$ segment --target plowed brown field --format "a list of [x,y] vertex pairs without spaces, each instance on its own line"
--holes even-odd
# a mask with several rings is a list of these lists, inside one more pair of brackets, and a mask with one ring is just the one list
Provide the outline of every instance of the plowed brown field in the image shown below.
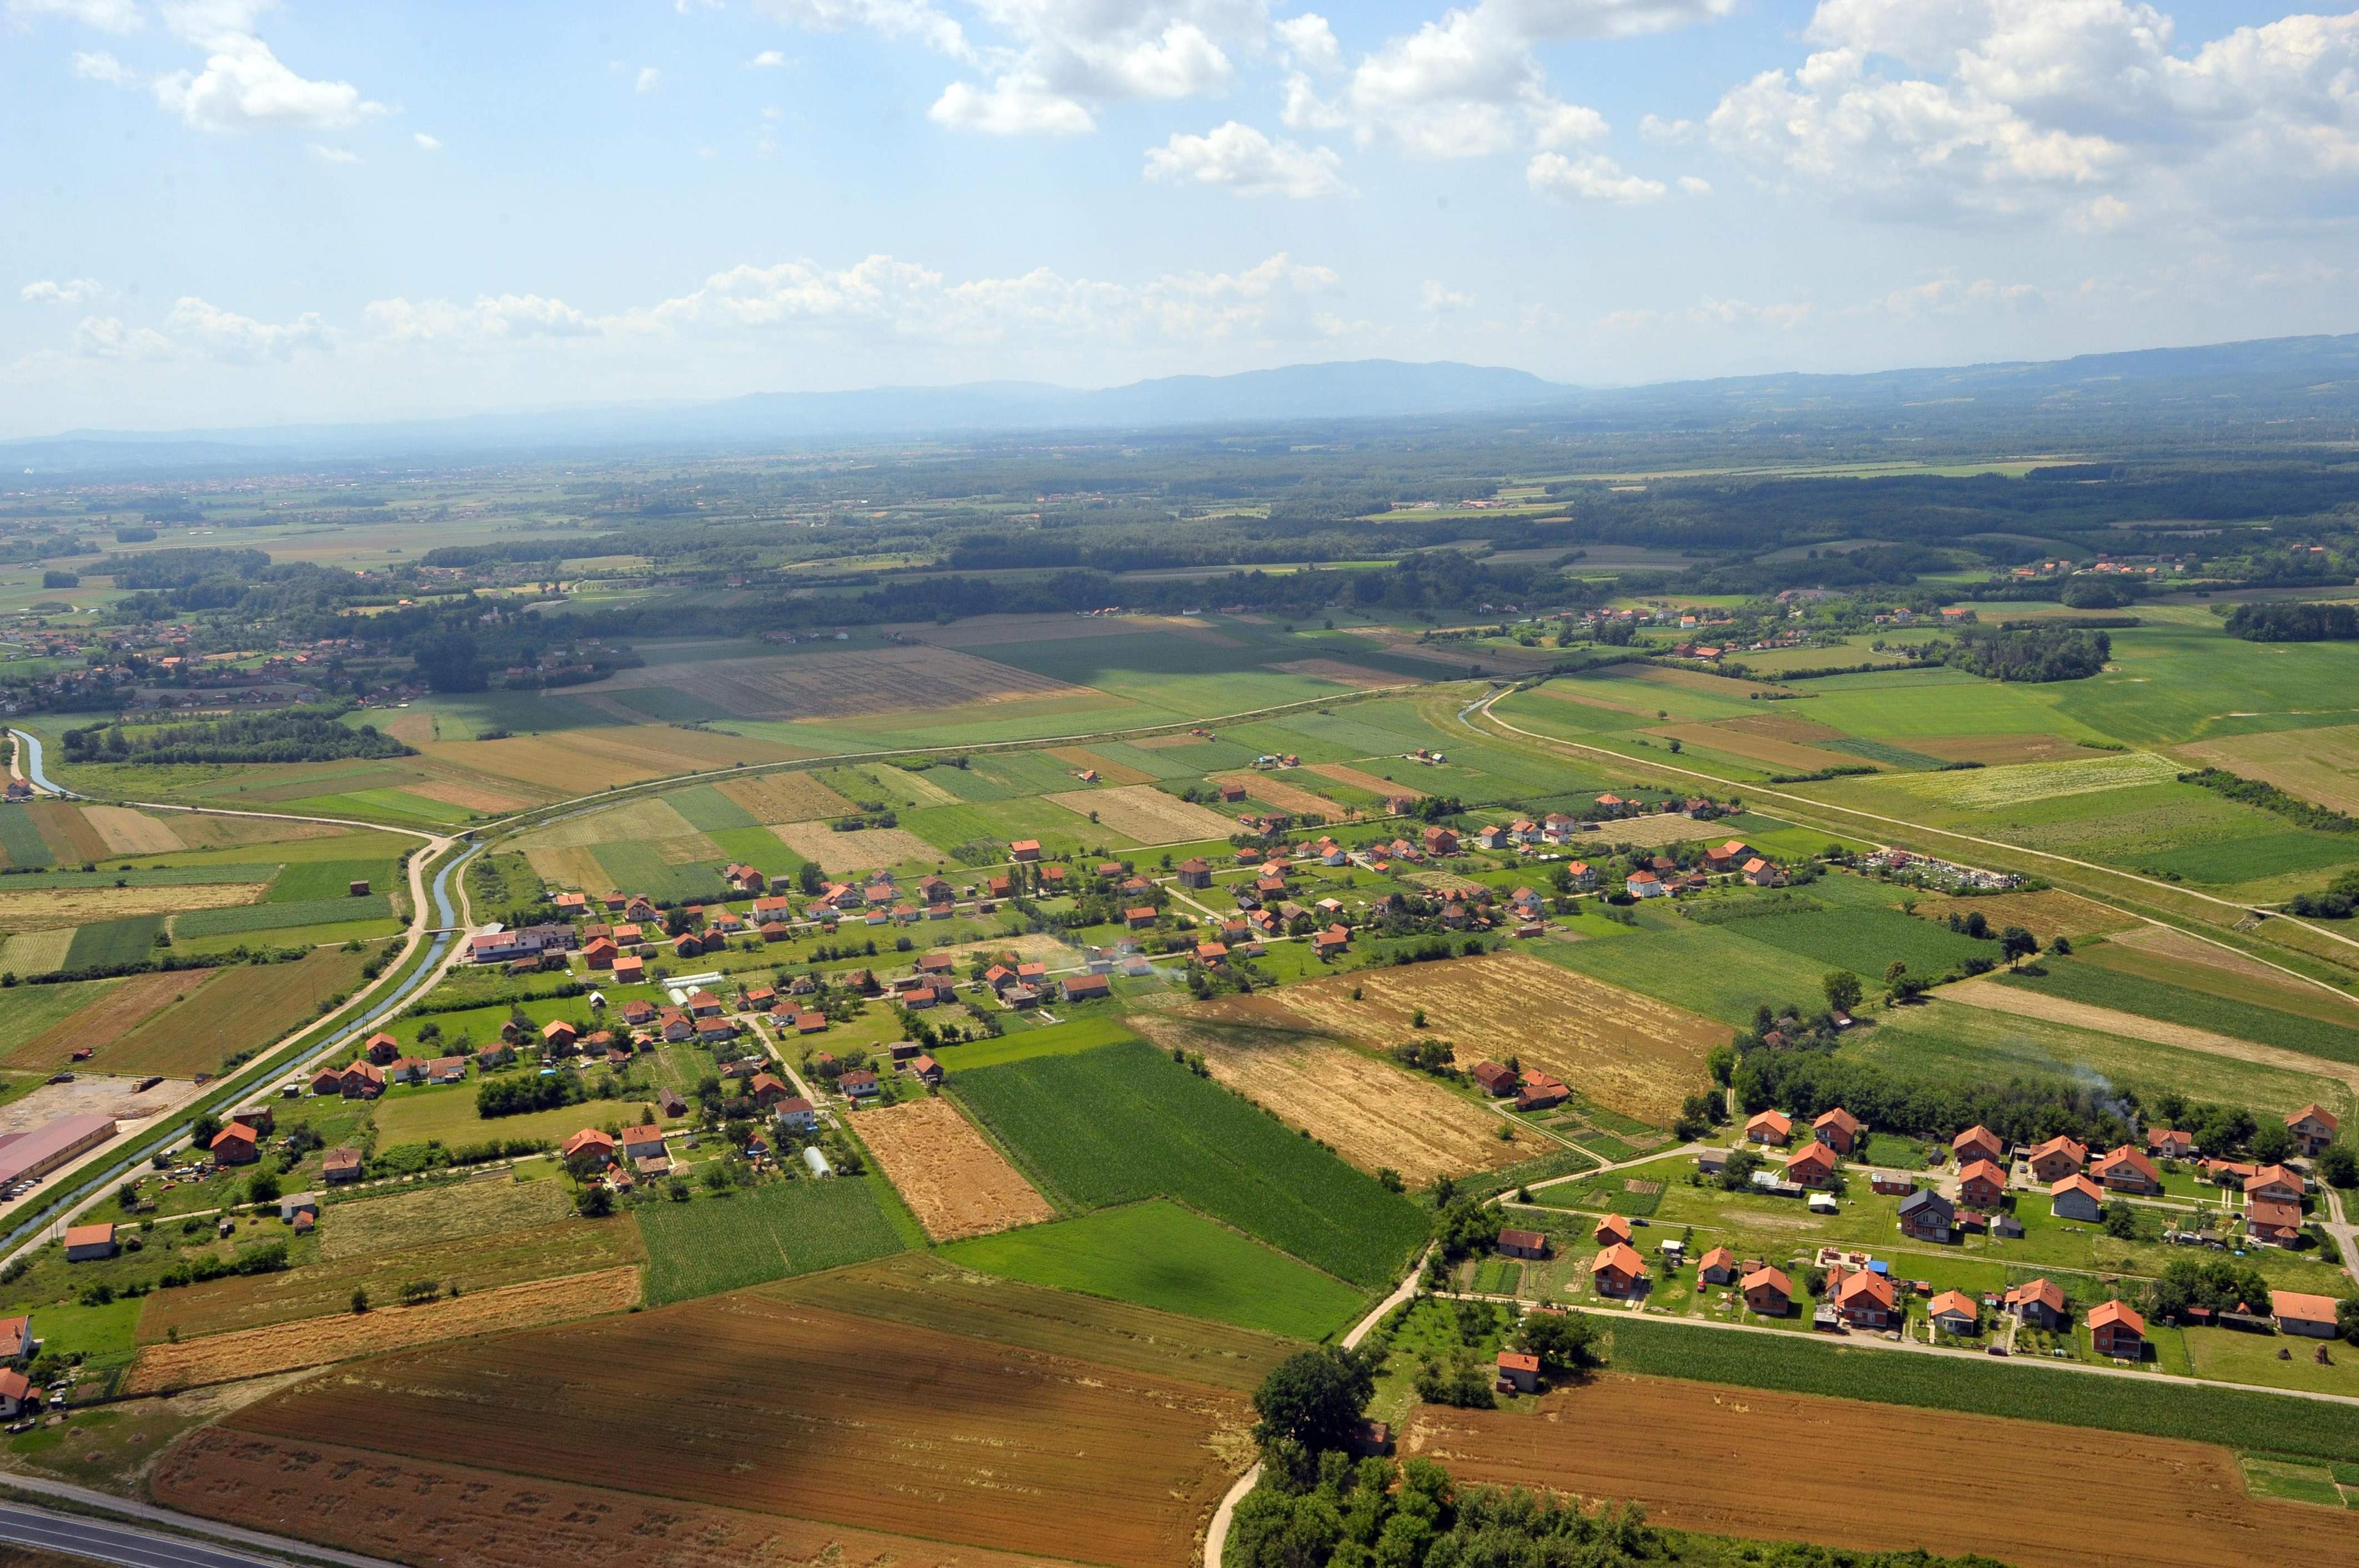
[[72,1051],[87,1047],[101,1054],[87,1070],[122,1071],[130,1064],[116,1062],[117,1053],[109,1050],[161,1009],[171,1007],[177,998],[195,997],[219,972],[203,968],[135,976],[57,1022],[6,1057],[11,1065],[38,1067],[69,1061]]
[[1095,770],[1105,783],[1117,785],[1148,784],[1154,781],[1155,775],[1127,764],[1116,762],[1083,747],[1056,747],[1048,749],[1048,753],[1079,770]]
[[1658,1525],[1742,1537],[1791,1539],[1852,1548],[1984,1553],[2026,1568],[2247,1568],[2256,1563],[2350,1563],[2359,1556],[2359,1524],[2339,1510],[2249,1497],[2232,1451],[2196,1443],[2092,1433],[2033,1422],[1650,1379],[1611,1376],[1548,1396],[1537,1415],[1420,1407],[1408,1424],[1398,1449],[1440,1462],[1460,1478],[1639,1501]]
[[[1683,1097],[1704,1086],[1706,1053],[1731,1037],[1726,1027],[1664,1003],[1521,955],[1499,954],[1364,971],[1258,993],[1327,1033],[1385,1047],[1419,1034],[1456,1044],[1461,1065],[1514,1054],[1527,1067],[1545,1068],[1601,1106],[1662,1126],[1671,1121]],[[1424,1032],[1412,1031],[1412,1014],[1421,1008],[1428,1021]],[[1363,989],[1363,1000],[1350,1000],[1354,985]]]
[[1258,993],[1130,1018],[1132,1027],[1158,1045],[1201,1053],[1213,1078],[1332,1145],[1345,1159],[1371,1173],[1389,1165],[1413,1185],[1528,1158],[1535,1153],[1538,1135],[1525,1131],[1513,1142],[1495,1136],[1502,1119],[1428,1078],[1376,1060],[1359,1049],[1304,1033],[1299,1020]]
[[929,1097],[861,1114],[855,1121],[860,1136],[930,1238],[939,1243],[1054,1219],[1055,1210],[948,1099]]
[[[400,1354],[332,1372],[237,1413],[230,1430],[302,1444],[364,1442],[374,1448],[769,1513],[862,1526],[884,1517],[927,1539],[1138,1568],[1177,1568],[1188,1561],[1212,1507],[1244,1463],[1250,1411],[1240,1398],[1201,1386],[903,1325],[882,1340],[865,1321],[762,1295],[738,1293],[640,1314]],[[611,1415],[629,1412],[629,1440],[620,1441]]]
[[690,1504],[425,1460],[400,1458],[331,1444],[287,1442],[212,1427],[196,1432],[165,1455],[150,1476],[157,1498],[189,1513],[395,1561],[447,1564],[453,1568],[543,1568],[552,1563],[625,1563],[643,1568],[1049,1568],[1038,1559],[726,1509]]
[[430,1343],[626,1311],[639,1300],[638,1270],[625,1266],[595,1273],[513,1285],[415,1306],[386,1304],[366,1314],[346,1313],[265,1327],[143,1346],[126,1379],[125,1392],[145,1393],[285,1372]]

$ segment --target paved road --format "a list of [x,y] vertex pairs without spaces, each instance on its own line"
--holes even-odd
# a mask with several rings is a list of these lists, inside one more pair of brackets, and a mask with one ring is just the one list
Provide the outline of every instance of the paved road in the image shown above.
[[256,1555],[91,1519],[0,1503],[0,1541],[135,1568],[280,1568],[284,1559]]

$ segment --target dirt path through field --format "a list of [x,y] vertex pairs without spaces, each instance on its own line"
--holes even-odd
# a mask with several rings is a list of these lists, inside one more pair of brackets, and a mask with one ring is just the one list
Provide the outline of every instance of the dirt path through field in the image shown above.
[[[1799,1540],[1854,1549],[1983,1552],[2024,1568],[2247,1568],[2255,1563],[2351,1563],[2359,1530],[2340,1510],[2250,1497],[2230,1450],[2196,1443],[2077,1431],[2029,1422],[1613,1374],[1548,1397],[1536,1415],[1419,1407],[1402,1434],[1398,1451],[1440,1461],[1462,1480],[1574,1491],[1589,1498],[1636,1498],[1659,1525],[1742,1537]],[[1908,1476],[1938,1476],[1938,1484],[1908,1486]]]
[[1941,988],[1933,994],[1965,1005],[2086,1029],[2340,1081],[2359,1093],[2359,1066],[2158,1020],[2071,1000],[1976,978]]

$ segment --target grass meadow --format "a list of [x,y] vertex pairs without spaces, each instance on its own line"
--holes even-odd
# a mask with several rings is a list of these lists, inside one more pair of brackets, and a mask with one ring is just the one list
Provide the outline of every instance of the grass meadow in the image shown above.
[[650,1305],[660,1305],[874,1259],[904,1249],[907,1244],[871,1184],[882,1177],[775,1182],[723,1195],[706,1195],[687,1203],[644,1204],[634,1211],[647,1250],[646,1295]]

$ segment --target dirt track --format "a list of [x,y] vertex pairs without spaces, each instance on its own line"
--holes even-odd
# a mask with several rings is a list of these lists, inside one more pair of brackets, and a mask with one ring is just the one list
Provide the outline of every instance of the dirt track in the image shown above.
[[1403,1431],[1399,1453],[1439,1460],[1461,1478],[1638,1500],[1659,1525],[1745,1537],[1798,1540],[1853,1548],[1986,1553],[2023,1568],[2252,1568],[2253,1564],[2349,1563],[2359,1557],[2359,1524],[2339,1510],[2249,1497],[2231,1451],[2205,1444],[1822,1398],[1614,1375],[1549,1396],[1537,1415],[1420,1407]]

